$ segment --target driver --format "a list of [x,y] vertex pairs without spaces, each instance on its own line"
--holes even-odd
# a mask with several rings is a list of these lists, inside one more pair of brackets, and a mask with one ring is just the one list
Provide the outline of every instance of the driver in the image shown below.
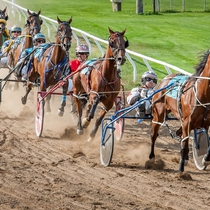
[[[144,72],[141,78],[141,84],[143,84],[139,87],[133,88],[129,94],[127,98],[127,103],[130,105],[132,105],[139,101],[140,99],[149,97],[150,95],[154,93],[155,90],[154,89],[157,83],[158,78],[157,77],[156,73],[152,71],[146,71],[148,72]],[[151,100],[146,100],[142,102],[142,103],[137,109],[137,117],[141,117],[141,118],[145,117],[145,113],[146,115],[150,115],[151,113]]]

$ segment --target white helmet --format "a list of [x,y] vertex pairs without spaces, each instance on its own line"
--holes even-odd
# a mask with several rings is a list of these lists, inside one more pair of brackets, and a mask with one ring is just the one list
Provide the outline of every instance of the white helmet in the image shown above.
[[89,47],[88,46],[84,44],[81,44],[77,46],[76,49],[76,55],[80,53],[84,53],[88,55],[89,55]]
[[44,41],[43,43],[47,42],[46,41],[46,40],[45,36],[41,33],[38,33],[34,35],[33,40],[33,44],[36,45],[36,41],[40,39]]
[[141,78],[141,83],[145,85],[145,84],[147,80],[147,78],[149,78],[153,79],[153,81],[156,85],[157,83],[157,76],[155,72],[151,71],[148,71],[144,73]]

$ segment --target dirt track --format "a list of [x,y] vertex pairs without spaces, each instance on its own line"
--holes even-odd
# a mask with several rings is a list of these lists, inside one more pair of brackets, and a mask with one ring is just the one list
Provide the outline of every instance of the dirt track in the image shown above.
[[0,115],[1,120],[0,133],[0,209],[4,210],[13,209],[20,210],[24,209],[37,210],[68,209],[72,210],[87,209],[132,210],[147,209],[170,210],[175,209],[186,210],[209,209],[210,203],[210,172],[208,167],[206,171],[198,171],[195,167],[190,151],[190,160],[185,173],[181,176],[177,173],[179,158],[179,144],[169,137],[167,130],[162,130],[156,146],[156,164],[150,164],[151,169],[145,168],[145,162],[148,166],[150,122],[145,122],[137,126],[134,120],[126,120],[125,132],[121,142],[115,141],[115,148],[112,162],[110,167],[101,166],[99,155],[100,141],[100,131],[95,139],[91,142],[87,142],[87,138],[90,128],[86,131],[84,136],[77,136],[76,128],[67,108],[63,119],[57,116],[57,110],[60,99],[55,97],[52,101],[52,113],[46,116],[42,138],[36,137],[34,130],[34,94],[32,93],[27,105],[23,106],[20,101],[24,91],[22,87],[18,91],[3,90],[2,101]]

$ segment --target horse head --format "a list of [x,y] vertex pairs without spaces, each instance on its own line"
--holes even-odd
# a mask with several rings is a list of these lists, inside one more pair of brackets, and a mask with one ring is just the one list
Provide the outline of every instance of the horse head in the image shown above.
[[6,21],[8,20],[8,15],[6,13],[7,6],[5,9],[1,10],[0,11],[0,19],[2,19]]
[[126,29],[125,29],[121,32],[115,31],[117,32],[112,31],[109,27],[109,34],[110,32],[109,41],[109,46],[112,52],[114,58],[118,66],[119,65],[123,65],[125,62],[126,61],[125,56],[125,48],[128,47],[128,42],[127,38],[125,42],[124,37],[124,36]]
[[6,20],[2,19],[0,19],[0,33],[3,34],[6,28],[6,24],[7,24]]
[[40,33],[42,22],[42,18],[41,20],[39,16],[41,12],[41,10],[38,11],[38,13],[32,13],[28,10],[27,9],[28,16],[26,25],[28,29],[30,35],[32,35],[32,36],[38,33]]
[[57,35],[56,42],[61,45],[61,46],[64,51],[68,51],[70,49],[71,45],[72,33],[72,28],[71,30],[70,24],[72,21],[72,17],[67,21],[61,21],[58,16],[57,18],[58,26],[57,31]]

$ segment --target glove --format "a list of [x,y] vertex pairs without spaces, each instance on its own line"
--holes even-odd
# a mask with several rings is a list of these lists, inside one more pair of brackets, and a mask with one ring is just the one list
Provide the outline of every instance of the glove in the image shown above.
[[139,95],[134,97],[133,97],[130,102],[130,105],[133,105],[134,104],[141,99],[141,96]]

